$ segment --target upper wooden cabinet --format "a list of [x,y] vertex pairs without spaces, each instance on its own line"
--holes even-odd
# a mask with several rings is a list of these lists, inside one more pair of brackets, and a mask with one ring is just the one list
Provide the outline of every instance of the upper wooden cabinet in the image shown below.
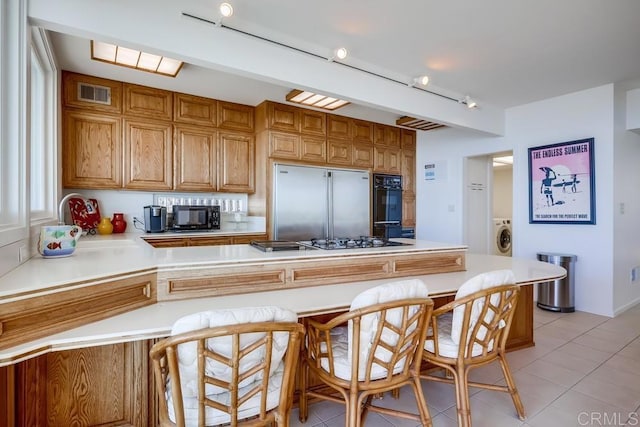
[[216,126],[217,110],[216,111],[217,104],[216,100],[197,96],[179,93],[174,93],[173,106],[174,104],[174,122],[181,123],[205,126]]
[[174,188],[183,191],[204,191],[213,192],[217,190],[217,133],[215,129],[197,126],[179,124],[174,126]]
[[325,163],[327,159],[326,152],[326,146],[327,146],[325,138],[321,137],[304,135],[303,133],[300,138],[300,160],[315,163]]
[[63,71],[62,76],[63,100],[65,107],[69,107],[80,108],[86,111],[99,111],[117,114],[121,113],[122,109],[122,92],[123,84],[116,81]]
[[300,159],[300,135],[295,133],[279,132],[269,132],[269,157],[284,159]]
[[352,166],[353,153],[352,150],[352,144],[350,141],[342,140],[327,140],[327,163],[332,165],[343,166]]
[[401,147],[400,134],[401,129],[396,127],[376,123],[374,127],[374,144],[386,146],[399,148]]
[[408,193],[415,194],[415,179],[416,175],[415,156],[415,151],[410,149],[402,149],[402,161],[401,166],[403,186],[403,191]]
[[364,168],[372,168],[374,160],[374,150],[373,146],[367,143],[353,142],[352,147],[352,165]]
[[374,145],[374,172],[380,173],[397,174],[401,174],[401,156],[402,152],[399,148],[380,146]]
[[352,120],[347,117],[339,116],[332,114],[327,114],[327,137],[331,139],[345,139],[352,140],[352,133],[351,129],[352,125]]
[[172,120],[173,112],[173,93],[169,91],[143,86],[134,85],[126,83],[124,85],[124,94],[123,113],[128,116],[136,116],[155,119]]
[[173,164],[172,147],[172,124],[165,122],[146,120],[124,120],[124,187],[128,189],[151,190],[169,190],[173,188],[172,169]]
[[373,144],[374,138],[374,123],[362,120],[352,119],[352,127],[353,141],[355,142]]
[[326,114],[324,113],[311,110],[301,109],[300,116],[301,127],[300,132],[303,134],[322,136],[326,136]]
[[62,165],[63,173],[63,183],[64,187],[81,188],[118,188],[122,185],[121,162],[122,157],[121,132],[121,118],[80,111],[69,110],[64,112],[63,119]]
[[219,161],[218,176],[218,189],[222,191],[226,191],[246,193],[253,193],[255,190],[255,137],[251,134],[244,134],[237,132],[219,131],[218,136]]
[[254,124],[255,108],[251,106],[222,101],[218,101],[218,128],[225,129],[236,130],[246,132],[254,132],[255,129]]
[[401,147],[405,150],[411,150],[415,152],[416,148],[416,131],[407,129],[401,129],[400,137],[401,139]]
[[283,131],[296,132],[300,132],[300,109],[297,107],[271,102],[266,102],[266,115],[261,119],[266,121],[266,126],[263,126],[267,129],[279,130]]

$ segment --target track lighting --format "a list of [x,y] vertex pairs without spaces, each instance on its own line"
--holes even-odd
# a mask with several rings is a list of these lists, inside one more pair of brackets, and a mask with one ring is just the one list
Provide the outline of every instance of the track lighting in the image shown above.
[[229,17],[233,15],[233,8],[231,4],[225,2],[225,3],[220,4],[220,5],[219,9],[222,16],[223,17]]
[[336,58],[342,60],[346,58],[348,54],[348,50],[347,49],[343,47],[339,47],[334,50],[334,55],[327,59],[331,62],[335,60]]
[[459,103],[464,104],[470,109],[477,108],[477,102],[470,97],[469,95],[465,95],[464,98],[463,98],[458,101]]
[[417,86],[415,85],[427,86],[429,82],[429,77],[426,75],[421,75],[423,76],[415,77],[411,83],[409,83],[409,86],[412,87]]

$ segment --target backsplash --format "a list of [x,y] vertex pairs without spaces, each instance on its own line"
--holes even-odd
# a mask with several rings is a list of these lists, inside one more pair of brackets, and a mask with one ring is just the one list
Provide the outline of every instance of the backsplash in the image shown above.
[[[123,213],[128,224],[127,232],[137,231],[144,232],[143,228],[135,228],[133,218],[144,219],[144,206],[157,204],[167,206],[168,213],[172,204],[198,204],[213,205],[217,204],[221,206],[221,231],[248,231],[265,232],[266,218],[260,217],[246,216],[248,198],[247,194],[237,193],[160,193],[108,190],[85,190],[65,189],[64,194],[77,192],[88,198],[93,198],[97,200],[101,216],[112,218],[115,212]],[[65,220],[67,224],[71,224],[68,208],[65,206]]]

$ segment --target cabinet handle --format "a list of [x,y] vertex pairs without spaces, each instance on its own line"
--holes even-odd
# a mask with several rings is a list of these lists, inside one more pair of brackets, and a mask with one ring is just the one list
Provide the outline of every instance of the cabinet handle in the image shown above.
[[150,299],[151,296],[151,287],[150,283],[147,283],[142,289],[143,295]]

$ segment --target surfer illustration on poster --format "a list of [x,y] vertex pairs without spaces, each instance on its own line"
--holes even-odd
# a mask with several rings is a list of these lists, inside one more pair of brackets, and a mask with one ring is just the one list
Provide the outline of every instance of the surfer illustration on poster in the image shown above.
[[579,140],[529,148],[529,223],[595,224],[595,183],[593,153],[594,138]]

